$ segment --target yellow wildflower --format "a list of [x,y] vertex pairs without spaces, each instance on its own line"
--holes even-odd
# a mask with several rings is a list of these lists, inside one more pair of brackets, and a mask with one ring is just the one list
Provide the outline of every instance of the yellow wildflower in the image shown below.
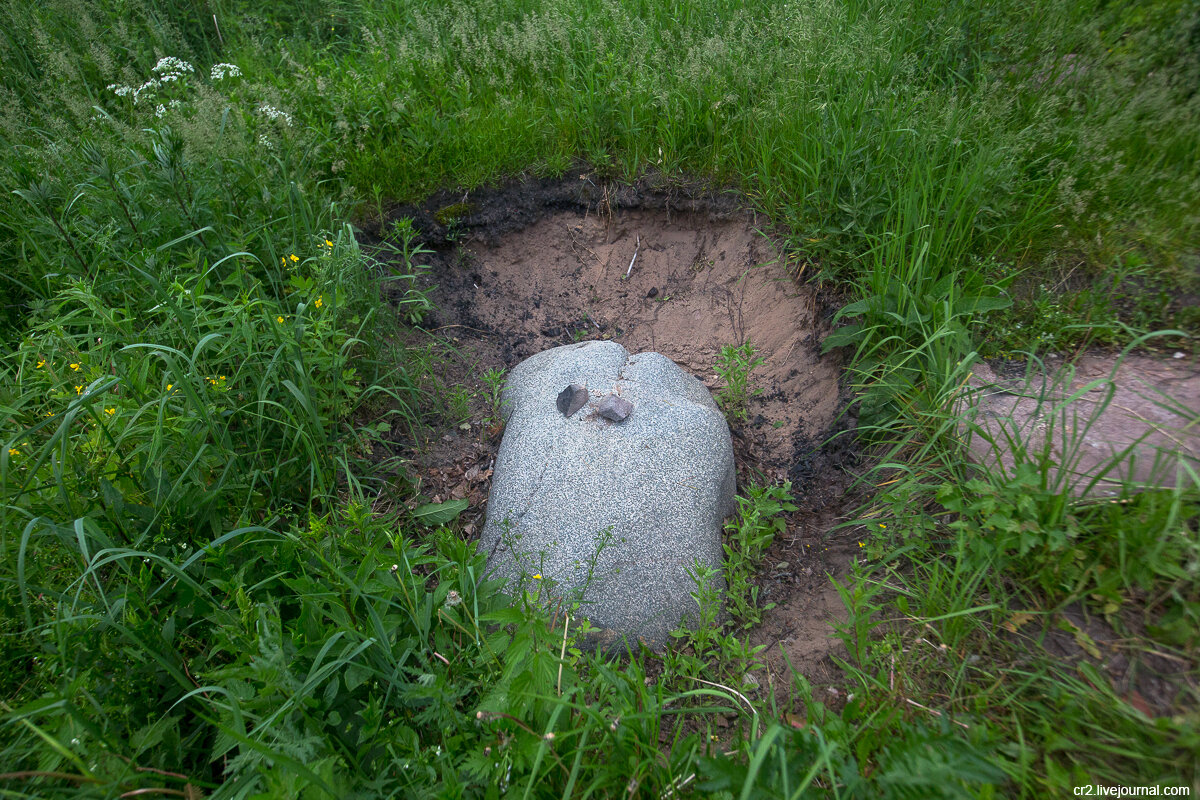
[[300,260],[299,257],[294,254],[290,254],[289,257],[292,262],[297,262]]
[[80,363],[73,363],[69,364],[69,366],[72,370],[77,371],[79,371],[80,367]]
[[166,387],[167,390],[170,391],[173,389],[173,384],[168,384]]
[[862,548],[865,546],[864,542],[861,541],[857,543],[859,547]]
[[318,297],[315,302],[315,307],[319,309],[323,306],[323,299],[322,297]]
[[542,576],[539,572],[538,574],[534,574],[532,577],[535,579],[542,579]]
[[286,265],[286,259],[285,257],[281,257],[281,265],[287,266]]
[[37,364],[37,368],[39,369],[45,366],[45,362],[46,364],[45,360],[39,360]]
[[885,529],[887,528],[886,524],[880,523],[879,522],[879,526],[881,529]]
[[326,246],[331,248],[333,247],[333,243],[331,240],[327,239],[325,241]]
[[20,451],[18,449],[14,448],[9,448],[8,452],[10,456],[15,456],[20,455]]
[[115,414],[115,407],[113,408],[108,408],[104,409],[105,413],[111,416]]
[[276,321],[281,324],[284,322],[284,318],[282,315],[278,316],[277,315]]
[[76,385],[75,388],[77,394],[81,394],[83,390],[83,386],[81,385]]

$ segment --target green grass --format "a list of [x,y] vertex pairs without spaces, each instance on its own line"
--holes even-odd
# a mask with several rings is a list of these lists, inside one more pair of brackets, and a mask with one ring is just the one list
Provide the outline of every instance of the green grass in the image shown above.
[[[628,2],[284,3],[50,0],[37,4],[5,2],[0,52],[0,231],[0,440],[0,791],[15,797],[213,796],[229,797],[1042,796],[1093,783],[1197,785],[1200,737],[1194,692],[1181,692],[1159,718],[1088,659],[1065,661],[1047,643],[1064,634],[1087,656],[1091,637],[1073,621],[1090,614],[1115,629],[1136,669],[1165,657],[1194,680],[1200,620],[1200,484],[1193,465],[1173,489],[1126,493],[1111,504],[1070,501],[1049,453],[1027,450],[1010,471],[971,468],[962,458],[962,387],[978,355],[1061,351],[1086,344],[1194,348],[1200,194],[1200,12],[1179,0],[1140,4],[1045,2]],[[387,430],[413,438],[432,419],[464,419],[477,390],[498,420],[502,375],[482,375],[482,386],[448,386],[437,372],[438,345],[400,347],[429,311],[417,234],[409,224],[383,225],[391,202],[418,202],[437,189],[467,190],[520,173],[621,181],[651,173],[735,188],[771,220],[796,264],[849,295],[827,347],[846,347],[864,443],[875,457],[859,483],[876,488],[855,520],[865,556],[839,588],[850,615],[840,627],[854,699],[835,707],[795,672],[789,708],[750,680],[763,656],[734,630],[760,617],[752,574],[790,501],[781,487],[749,487],[728,530],[725,598],[697,573],[698,625],[663,655],[633,651],[616,660],[585,652],[574,608],[551,592],[485,581],[482,556],[456,532],[458,506],[430,506],[405,483],[402,465],[371,454]],[[381,239],[388,268],[359,242],[362,228]],[[241,75],[213,76],[215,63],[236,63]]]
[[[964,413],[954,412],[975,354],[965,354],[942,374],[927,369],[940,336],[953,341],[944,328],[931,332],[921,353],[902,369],[857,370],[867,398],[879,397],[888,404],[867,432],[881,447],[879,461],[865,477],[882,488],[858,521],[870,539],[865,549],[868,559],[841,590],[851,616],[842,633],[852,658],[847,665],[867,695],[880,703],[917,702],[942,714],[983,716],[1001,738],[1022,743],[997,760],[1025,794],[1089,782],[1191,785],[1196,779],[1197,697],[1188,677],[1172,690],[1170,715],[1151,717],[1134,685],[1123,684],[1097,666],[1110,658],[1066,613],[1073,608],[1102,621],[1122,643],[1135,677],[1150,654],[1165,653],[1193,677],[1200,578],[1196,568],[1200,486],[1194,464],[1179,467],[1176,488],[1144,490],[1128,482],[1114,498],[1077,501],[1068,492],[1068,471],[1091,424],[1113,400],[1110,388],[1095,405],[1077,402],[1084,390],[1042,408],[1048,427],[1069,429],[1061,459],[1047,448],[1019,440],[1008,428],[989,432]],[[962,425],[972,435],[998,441],[1014,454],[1013,465],[986,470],[964,461],[960,444]],[[1067,662],[1045,643],[1052,629],[1071,632],[1078,658]],[[1112,476],[1131,456],[1118,452],[1091,480]]]

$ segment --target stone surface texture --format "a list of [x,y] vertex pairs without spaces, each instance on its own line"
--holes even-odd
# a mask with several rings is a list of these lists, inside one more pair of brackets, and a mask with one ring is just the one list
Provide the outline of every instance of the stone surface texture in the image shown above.
[[998,374],[986,363],[975,364],[964,394],[960,432],[974,461],[1013,475],[1020,448],[1034,453],[1049,452],[1051,465],[1046,472],[1052,487],[1078,497],[1113,498],[1129,487],[1176,486],[1200,465],[1200,370],[1181,359],[1164,359],[1152,356],[1085,353],[1072,365],[1055,356],[1006,377]]
[[[723,519],[734,512],[735,472],[729,428],[705,386],[665,356],[652,352],[630,355],[619,343],[596,341],[553,348],[530,357],[512,369],[501,399],[507,425],[497,458],[480,547],[497,575],[512,579],[539,574],[566,594],[583,591],[583,614],[597,627],[660,647],[683,618],[695,614],[694,585],[687,571],[695,559],[720,570]],[[556,396],[569,384],[587,385],[592,401],[567,418],[556,407]],[[617,392],[637,409],[621,422],[611,422],[596,413],[600,400]],[[609,543],[596,558],[598,540],[608,532]]]

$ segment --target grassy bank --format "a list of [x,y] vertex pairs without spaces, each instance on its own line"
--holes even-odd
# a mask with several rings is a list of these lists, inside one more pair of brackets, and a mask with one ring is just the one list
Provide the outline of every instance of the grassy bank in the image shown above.
[[[584,796],[1037,795],[1088,783],[1196,785],[1200,724],[1194,692],[1167,698],[1165,714],[1084,659],[1064,662],[1044,645],[1057,631],[1087,650],[1089,614],[1122,633],[1128,658],[1175,658],[1193,687],[1200,623],[1200,478],[1185,470],[1174,489],[1123,495],[1116,504],[1071,503],[1047,454],[1030,453],[1007,473],[964,464],[958,394],[979,354],[1059,351],[1085,343],[1192,346],[1200,252],[1200,11],[1193,4],[712,2],[372,4],[48,2],[3,4],[0,227],[9,246],[0,250],[0,636],[0,790],[11,796],[117,797],[140,791],[188,797]],[[834,706],[794,673],[793,708],[747,688],[757,655],[699,591],[705,625],[663,658],[640,652],[612,662],[579,647],[578,606],[531,585],[499,587],[455,526],[456,505],[426,504],[384,448],[440,412],[414,356],[394,342],[428,310],[409,232],[383,225],[389,206],[526,172],[561,177],[581,168],[594,180],[630,180],[649,171],[732,187],[774,222],[802,278],[834,282],[853,298],[828,346],[848,347],[873,500],[855,521],[865,557],[845,586],[848,702]],[[731,530],[730,572],[745,586],[783,507],[777,492],[751,492]],[[355,228],[377,234],[396,257],[382,263],[360,245]],[[757,613],[750,594],[732,604],[747,621]]]

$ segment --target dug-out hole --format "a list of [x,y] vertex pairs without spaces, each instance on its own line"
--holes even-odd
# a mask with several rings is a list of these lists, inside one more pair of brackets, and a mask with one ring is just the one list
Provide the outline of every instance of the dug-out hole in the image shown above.
[[671,358],[716,393],[721,383],[714,369],[722,347],[751,342],[765,362],[751,373],[748,421],[731,424],[739,486],[791,480],[799,508],[767,554],[758,578],[760,604],[777,604],[751,634],[752,644],[764,644],[768,675],[787,676],[789,663],[816,684],[839,680],[840,672],[828,657],[840,649],[829,624],[846,615],[827,577],[844,575],[858,548],[854,542],[829,533],[853,502],[843,493],[850,479],[843,467],[856,458],[850,436],[828,441],[834,430],[851,424],[843,414],[847,397],[838,384],[842,365],[836,354],[820,355],[820,342],[829,330],[830,307],[814,287],[795,280],[796,267],[763,231],[765,220],[739,208],[731,196],[645,185],[611,187],[584,180],[522,181],[498,189],[435,197],[423,204],[392,209],[391,220],[410,218],[431,253],[425,255],[435,310],[423,326],[445,343],[437,362],[443,387],[470,386],[476,393],[468,420],[449,419],[408,456],[425,500],[469,499],[462,521],[467,536],[479,535],[500,431],[487,428],[481,376],[491,369],[506,369],[547,348],[587,340],[610,339],[632,352],[657,351]]
[[660,193],[632,188],[633,197],[565,195],[562,184],[525,186],[492,197],[396,210],[396,216],[413,216],[422,233],[434,228],[431,297],[437,309],[428,326],[455,343],[472,378],[491,368],[508,368],[534,354],[559,345],[592,339],[613,339],[632,353],[655,350],[671,358],[715,393],[721,385],[714,369],[722,347],[750,342],[764,362],[752,372],[748,422],[732,425],[740,471],[759,480],[805,482],[813,454],[832,426],[840,408],[838,359],[820,355],[819,344],[829,325],[816,288],[796,282],[789,265],[749,212],[739,211],[722,198],[666,198]]

